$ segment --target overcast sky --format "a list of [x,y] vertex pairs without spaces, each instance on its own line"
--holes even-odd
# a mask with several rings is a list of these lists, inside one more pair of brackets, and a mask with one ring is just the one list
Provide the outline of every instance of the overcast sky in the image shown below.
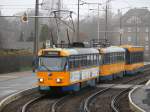
[[[2,14],[7,15],[11,15],[16,13],[22,11],[26,10],[28,8],[32,8],[33,10],[35,4],[35,0],[0,0],[0,8],[2,12]],[[124,8],[126,8],[122,10],[124,11],[128,9],[127,7],[132,7],[130,8],[139,7],[149,7],[150,5],[150,0],[111,0],[110,5],[111,8],[114,12],[118,10],[116,9]],[[77,11],[77,0],[63,0],[64,5],[63,6],[63,7],[71,10],[75,12]],[[84,16],[86,14],[91,14],[92,12],[87,9],[95,9],[98,7],[95,5],[83,5],[81,6],[80,7],[81,16]],[[100,2],[98,3],[103,3],[107,0],[81,0],[83,1],[93,3],[93,2],[97,3]],[[40,4],[42,1],[44,0],[40,0]],[[105,6],[101,6],[101,10],[103,7]],[[50,1],[52,0],[48,0]],[[55,1],[57,0],[53,0]]]

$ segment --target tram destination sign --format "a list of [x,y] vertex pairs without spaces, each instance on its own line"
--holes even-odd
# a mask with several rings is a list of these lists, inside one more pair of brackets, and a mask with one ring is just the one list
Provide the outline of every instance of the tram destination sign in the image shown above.
[[51,56],[59,56],[59,52],[57,51],[45,51],[44,55]]

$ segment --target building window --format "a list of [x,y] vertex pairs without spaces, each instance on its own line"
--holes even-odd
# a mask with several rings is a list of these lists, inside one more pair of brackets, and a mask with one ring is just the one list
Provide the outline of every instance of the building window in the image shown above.
[[149,41],[149,39],[147,35],[145,38],[145,41]]
[[137,26],[137,32],[141,31],[140,30],[139,26],[138,28]]
[[149,46],[147,44],[145,47],[146,52],[147,51],[149,50]]
[[149,32],[149,28],[147,27],[146,26],[145,32]]
[[128,28],[128,32],[131,32],[131,28],[129,26]]
[[129,35],[128,40],[130,43],[132,38],[130,36]]

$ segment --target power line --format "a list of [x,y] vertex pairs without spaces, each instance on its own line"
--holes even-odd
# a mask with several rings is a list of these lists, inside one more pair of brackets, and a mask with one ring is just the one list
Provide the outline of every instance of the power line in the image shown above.
[[22,6],[20,7],[25,6],[30,6],[28,5],[32,6],[30,5],[34,6],[36,4],[26,4],[22,5],[24,4],[20,5],[11,5],[5,4],[1,4],[0,6],[16,6],[14,7],[18,6]]

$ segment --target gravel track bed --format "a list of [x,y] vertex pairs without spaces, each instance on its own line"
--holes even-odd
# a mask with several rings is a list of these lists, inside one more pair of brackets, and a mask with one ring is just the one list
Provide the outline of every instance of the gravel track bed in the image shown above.
[[29,107],[27,111],[28,112],[50,112],[51,110],[51,108],[52,104],[56,102],[57,98],[53,98],[46,96],[48,97],[45,97],[40,100],[36,102],[35,102],[30,106]]
[[125,89],[109,89],[111,90],[107,91],[102,94],[101,94],[92,100],[89,105],[90,111],[91,112],[112,112],[111,105],[111,101],[115,95]]
[[8,104],[1,112],[21,112],[22,108],[24,105],[26,103],[32,99],[39,97],[41,95],[38,93],[33,93],[35,94],[31,94],[20,98]]
[[57,112],[80,112],[80,109],[82,108],[80,108],[82,101],[95,92],[101,89],[97,89],[87,88],[73,95],[69,98],[66,99],[65,102],[62,102],[64,103],[58,106],[57,107]]
[[128,93],[127,93],[123,95],[122,95],[119,100],[119,107],[118,107],[120,112],[134,112],[130,109],[128,97]]

